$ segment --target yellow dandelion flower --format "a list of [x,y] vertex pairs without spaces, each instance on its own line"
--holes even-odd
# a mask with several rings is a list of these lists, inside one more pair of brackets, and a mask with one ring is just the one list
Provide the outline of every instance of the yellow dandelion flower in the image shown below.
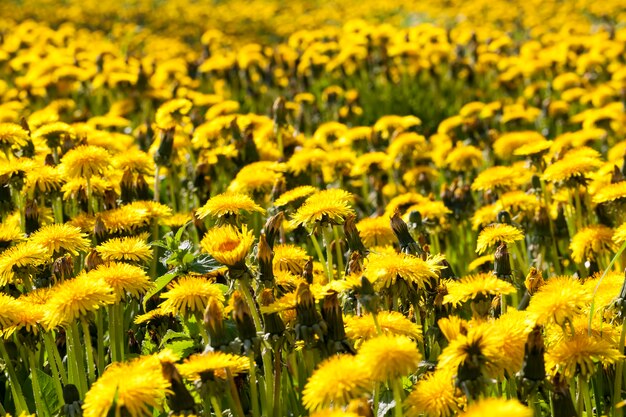
[[371,380],[382,382],[394,380],[407,375],[417,370],[421,357],[415,341],[405,336],[397,335],[381,335],[364,342],[359,349],[357,354],[357,358],[362,366],[368,371]]
[[[393,335],[403,335],[419,342],[422,338],[421,326],[411,321],[401,313],[393,311],[382,311],[378,313],[376,318],[382,333]],[[344,318],[346,335],[351,339],[356,340],[367,340],[377,336],[377,331],[372,314],[366,314],[362,316],[348,316]]]
[[109,210],[99,213],[100,218],[108,232],[112,233],[129,232],[149,224],[150,218],[148,210],[129,204],[130,205],[125,205],[113,210]]
[[374,170],[383,171],[388,170],[392,162],[388,154],[384,152],[369,152],[358,157],[353,166],[350,172],[350,176],[354,177],[370,173]]
[[465,412],[458,415],[461,417],[475,417],[496,416],[519,417],[533,417],[533,411],[516,400],[509,400],[502,398],[489,397],[489,398],[482,399],[468,406]]
[[65,123],[56,121],[54,122],[45,124],[41,126],[34,131],[32,135],[32,139],[42,139],[46,141],[51,148],[59,145],[62,137],[74,137],[74,132],[72,127]]
[[613,230],[607,226],[601,225],[592,225],[579,230],[574,236],[571,241],[569,247],[572,252],[572,258],[576,263],[581,263],[590,258],[595,258],[597,255],[609,252],[613,252],[618,249],[613,239]]
[[462,303],[484,297],[491,297],[495,295],[504,295],[512,293],[516,291],[512,284],[499,279],[494,275],[489,273],[480,274],[467,276],[457,281],[450,281],[446,282],[447,293],[444,297],[443,302],[445,304],[449,303],[456,307]]
[[553,141],[543,140],[529,143],[521,146],[514,150],[513,154],[516,156],[526,156],[526,157],[535,155],[543,153],[547,151],[552,147]]
[[170,314],[163,312],[162,308],[156,308],[154,309],[147,312],[147,313],[135,316],[134,324],[140,324],[149,322],[152,320],[167,316]]
[[248,194],[256,192],[261,193],[271,191],[275,183],[283,177],[282,172],[284,169],[283,165],[276,163],[265,161],[261,161],[246,165],[239,171],[228,187],[228,191]]
[[0,123],[0,148],[22,147],[26,144],[29,138],[29,135],[27,131],[23,129],[20,125],[12,123]]
[[617,183],[607,185],[598,189],[593,196],[593,202],[597,204],[605,203],[613,201],[620,199],[626,198],[626,181],[622,181]]
[[581,282],[571,277],[566,276],[550,278],[532,297],[528,307],[527,312],[534,316],[537,323],[543,325],[549,323],[555,323],[562,326],[569,320],[582,311],[591,301],[592,293],[588,292]]
[[85,178],[89,178],[95,175],[102,175],[109,166],[111,162],[111,156],[107,150],[98,146],[83,145],[72,149],[64,155],[59,166],[59,170],[66,176],[70,178],[75,178],[80,177]]
[[342,224],[346,217],[351,214],[354,214],[354,210],[349,206],[354,197],[348,192],[340,189],[330,189],[321,191],[307,198],[304,203],[292,216],[292,224],[295,226],[303,225],[310,228],[319,223]]
[[52,191],[57,191],[61,189],[65,181],[62,174],[57,167],[42,165],[32,169],[27,172],[25,180],[24,189],[25,192],[31,194],[37,191],[44,193],[48,193]]
[[127,205],[128,206],[134,209],[140,210],[144,210],[147,212],[148,218],[153,219],[162,219],[171,216],[173,212],[172,208],[160,203],[153,201],[147,201],[144,200],[140,201],[136,201],[132,203]]
[[488,331],[498,336],[494,340],[494,348],[502,354],[492,358],[493,367],[492,371],[496,371],[497,377],[505,378],[505,371],[509,375],[513,375],[521,369],[524,357],[527,338],[533,327],[532,321],[528,320],[526,312],[515,310],[510,310],[496,320],[487,322]]
[[526,183],[530,178],[530,173],[526,170],[522,170],[518,167],[514,165],[512,166],[496,166],[488,168],[480,173],[474,180],[471,186],[472,190],[477,191],[484,191],[499,188],[509,189],[518,187]]
[[356,224],[356,226],[363,243],[366,247],[383,246],[393,244],[396,240],[395,234],[391,228],[389,219],[386,215],[380,217],[363,219]]
[[367,265],[364,273],[373,284],[378,288],[387,288],[394,284],[398,278],[416,285],[422,289],[429,284],[429,280],[438,278],[437,271],[443,267],[438,265],[442,258],[440,257],[433,257],[425,261],[419,257],[403,253],[384,254],[373,253],[369,255]]
[[16,318],[13,326],[7,330],[5,334],[10,334],[15,330],[24,328],[27,332],[38,333],[39,331],[39,325],[43,320],[45,316],[45,305],[36,303],[34,302],[33,297],[28,297],[28,294],[21,296],[17,299],[18,307]]
[[598,159],[589,157],[583,157],[569,156],[553,163],[546,168],[542,176],[544,180],[557,183],[577,178],[578,179],[584,179],[586,175],[593,172],[602,165],[602,161]]
[[482,254],[488,249],[503,243],[509,244],[524,239],[524,235],[522,231],[515,227],[507,224],[502,224],[498,223],[485,227],[480,233],[477,240],[477,247],[476,251],[478,254]]
[[103,260],[108,261],[123,261],[146,262],[152,258],[152,247],[146,243],[147,234],[143,234],[143,235],[110,239],[99,245],[95,248]]
[[111,161],[113,167],[122,172],[129,170],[134,173],[138,173],[146,175],[151,175],[154,171],[154,159],[147,153],[135,148],[115,155]]
[[210,229],[200,243],[201,248],[219,262],[230,267],[240,264],[244,261],[254,241],[254,235],[252,230],[248,231],[247,226],[243,225],[241,231],[230,225]]
[[226,216],[239,214],[241,211],[252,212],[257,212],[264,214],[265,210],[257,204],[248,195],[237,193],[223,193],[210,198],[204,205],[197,210],[196,214],[198,218],[203,219],[208,216],[220,218]]
[[468,266],[468,271],[472,271],[486,264],[495,262],[494,261],[494,257],[493,253],[488,255],[484,255],[479,257],[471,262]]
[[218,378],[225,380],[227,375],[225,370],[230,370],[233,376],[247,372],[249,368],[250,362],[247,357],[233,354],[220,352],[216,351],[193,355],[186,359],[183,364],[179,365],[178,369],[182,376],[188,379],[193,380],[200,379],[203,374],[210,374]]
[[210,299],[216,299],[223,303],[224,301],[224,295],[217,285],[203,277],[188,276],[180,278],[168,286],[168,290],[160,295],[164,300],[159,307],[163,313],[185,314],[189,313],[204,313]]
[[449,152],[445,158],[444,165],[450,169],[450,170],[459,172],[472,170],[478,168],[483,164],[484,158],[482,151],[478,148],[470,145],[457,145],[454,149]]
[[19,319],[21,307],[16,299],[4,293],[0,293],[0,330],[8,328],[15,325]]
[[50,253],[48,249],[40,244],[29,241],[25,241],[0,253],[0,286],[3,286],[14,281],[15,277],[16,269],[32,266],[35,267],[43,264],[50,260]]
[[545,138],[540,133],[533,131],[521,131],[519,132],[511,132],[501,135],[493,144],[494,153],[501,159],[508,159],[514,151],[522,146],[545,141]]
[[305,186],[300,186],[293,189],[285,192],[282,194],[275,200],[274,205],[276,207],[282,207],[286,205],[294,202],[302,198],[308,197],[318,191],[318,189],[312,186],[308,185],[303,185]]
[[456,338],[450,341],[449,345],[445,347],[439,357],[438,369],[445,369],[456,374],[460,365],[470,361],[474,361],[478,356],[483,361],[480,365],[484,367],[487,372],[493,367],[493,360],[503,353],[498,350],[497,339],[498,335],[492,334],[486,326],[471,327],[465,334],[460,333]]
[[184,115],[188,114],[192,107],[193,103],[186,99],[180,98],[176,99],[170,100],[162,104],[157,110],[155,116],[156,123],[159,128],[165,130],[175,127],[181,120]]
[[66,224],[56,224],[45,226],[32,234],[30,238],[30,242],[46,247],[51,254],[55,253],[58,254],[64,251],[70,252],[72,255],[77,256],[79,252],[86,252],[90,246],[90,242],[86,234],[82,232],[80,228],[64,223]]
[[46,304],[44,321],[45,325],[48,329],[69,324],[81,316],[94,311],[105,305],[115,303],[115,297],[113,289],[103,280],[95,280],[85,273],[75,278],[61,282],[52,287],[50,297]]
[[136,266],[120,262],[112,262],[100,265],[95,269],[88,272],[87,274],[90,279],[96,280],[102,280],[114,290],[117,303],[128,294],[133,297],[138,298],[153,286],[152,282],[149,277],[143,269]]
[[171,393],[169,381],[163,375],[160,358],[156,355],[149,356],[142,356],[129,362],[111,364],[96,381],[86,395],[84,400],[83,413],[84,417],[100,417],[108,413],[112,406],[114,406],[114,415],[121,415],[122,409],[131,417],[152,417],[154,409],[160,409],[167,395]]
[[9,246],[11,243],[20,241],[26,238],[19,225],[7,221],[0,224],[0,250]]
[[304,248],[291,244],[279,244],[274,247],[273,252],[274,250],[273,266],[274,272],[285,271],[291,272],[292,274],[299,275],[302,273],[305,263],[309,260],[309,256]]
[[428,417],[451,417],[459,411],[462,400],[455,395],[456,389],[453,382],[454,378],[454,373],[446,369],[439,369],[428,374],[416,383],[411,393],[406,399],[404,404],[407,409],[407,417],[416,417],[424,415]]
[[360,417],[362,414],[350,411],[337,410],[333,409],[327,409],[329,410],[324,410],[312,413],[310,416],[313,417]]
[[626,241],[626,223],[623,223],[623,224],[616,228],[613,235],[613,240],[617,245],[621,245],[622,243]]
[[579,373],[583,378],[587,378],[595,373],[598,362],[604,366],[612,364],[624,357],[613,343],[593,335],[589,336],[586,332],[583,332],[564,339],[553,346],[550,346],[546,353],[546,368],[551,370],[561,372],[565,377],[572,378]]
[[359,361],[355,356],[349,355],[337,355],[323,361],[315,370],[305,385],[303,392],[302,402],[306,409],[310,411],[318,410],[332,406],[337,407],[346,406],[352,399],[357,398],[367,393],[370,386],[369,375],[366,369],[360,365]]

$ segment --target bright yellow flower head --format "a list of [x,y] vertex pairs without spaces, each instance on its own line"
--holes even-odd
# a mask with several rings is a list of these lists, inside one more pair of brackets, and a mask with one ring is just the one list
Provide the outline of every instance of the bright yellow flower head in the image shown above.
[[546,353],[546,369],[553,372],[558,371],[562,373],[567,377],[571,378],[580,373],[583,378],[587,378],[595,373],[598,365],[606,366],[624,358],[615,345],[609,341],[598,337],[594,335],[589,336],[586,332],[582,332],[571,337],[565,338],[553,346],[549,347]]
[[222,352],[207,352],[205,353],[193,355],[186,359],[178,368],[182,376],[188,379],[193,380],[201,378],[202,374],[209,373],[218,378],[225,380],[227,375],[225,370],[229,370],[233,376],[249,371],[250,360],[246,357]]
[[111,262],[99,266],[95,269],[90,271],[86,274],[89,278],[95,281],[101,280],[113,288],[117,303],[128,294],[133,297],[138,298],[154,285],[146,273],[142,268],[132,265],[120,262]]
[[219,218],[230,215],[238,215],[241,211],[252,212],[257,212],[264,214],[265,210],[257,204],[248,195],[237,193],[223,193],[215,196],[211,198],[200,208],[196,212],[198,218],[203,219],[208,216]]
[[[382,311],[378,313],[376,318],[381,331],[385,334],[406,336],[414,340],[420,341],[422,338],[421,326],[413,322],[401,313],[394,311]],[[377,336],[377,330],[373,318],[371,314],[366,314],[362,316],[348,316],[344,318],[346,335],[353,340],[367,340]]]
[[438,276],[436,272],[442,268],[439,264],[442,258],[438,257],[429,258],[425,261],[419,257],[404,253],[382,254],[373,253],[369,255],[364,274],[378,288],[387,288],[393,285],[398,278],[422,288],[428,285],[430,279],[436,279]]
[[115,412],[118,416],[122,408],[132,417],[151,417],[154,409],[160,409],[165,399],[166,395],[170,393],[170,383],[163,375],[160,358],[156,355],[141,357],[126,363],[115,363],[106,368],[103,375],[99,377],[85,396],[82,414],[86,417],[100,417],[107,414],[112,406],[115,406]]
[[533,413],[532,410],[526,407],[516,400],[509,400],[502,398],[497,398],[491,397],[480,400],[477,402],[470,405],[465,412],[460,414],[460,417],[481,417],[490,416],[525,417],[533,417]]
[[97,246],[96,250],[103,260],[108,261],[120,261],[145,262],[151,259],[152,255],[152,248],[146,242],[147,235],[140,235],[131,237],[113,238],[108,240]]
[[27,143],[29,136],[27,131],[23,129],[20,125],[12,123],[0,123],[0,148],[15,147],[22,147]]
[[416,341],[401,335],[382,335],[365,341],[358,350],[357,358],[362,366],[368,371],[372,380],[379,382],[390,381],[405,376],[416,371],[421,359],[421,355],[417,347]]
[[574,316],[580,313],[591,301],[592,293],[586,290],[581,282],[571,277],[563,276],[561,277],[552,277],[541,287],[539,291],[532,296],[530,303],[527,309],[528,312],[535,317],[537,324],[542,324],[555,323],[559,325],[564,325],[567,320],[571,320]]
[[444,297],[443,304],[449,303],[456,306],[468,301],[483,297],[492,297],[496,295],[506,295],[516,291],[512,284],[499,279],[494,275],[490,273],[483,273],[485,274],[472,275],[464,277],[459,281],[451,280],[446,283],[447,293]]
[[406,398],[405,403],[408,417],[418,417],[424,415],[428,417],[451,417],[459,411],[459,407],[462,402],[461,398],[457,397],[454,382],[454,373],[446,369],[438,369],[418,381],[415,385],[410,395]]
[[102,175],[111,163],[111,156],[107,150],[98,146],[84,145],[72,149],[63,156],[59,169],[65,175],[70,178],[82,177],[87,179],[95,175]]
[[510,225],[498,223],[498,224],[489,225],[482,230],[478,236],[476,253],[483,255],[488,248],[497,246],[501,243],[509,244],[524,238],[524,235],[522,231],[515,227]]
[[253,230],[248,231],[247,226],[243,225],[241,231],[230,225],[215,227],[208,231],[200,244],[203,250],[224,265],[231,267],[243,263],[254,241]]
[[312,186],[308,185],[303,185],[305,186],[300,186],[293,189],[285,192],[278,197],[274,203],[274,207],[282,207],[295,201],[299,199],[307,197],[314,193],[318,191],[318,189]]
[[613,230],[607,226],[601,225],[592,225],[577,231],[570,243],[569,247],[572,252],[572,258],[576,263],[581,263],[590,258],[594,259],[599,255],[605,253],[609,253],[617,250],[617,246],[613,240]]
[[307,198],[304,203],[292,216],[292,224],[295,226],[303,225],[309,228],[313,228],[316,225],[321,223],[342,224],[346,217],[350,214],[354,214],[353,209],[349,206],[354,197],[348,192],[340,189],[329,189],[318,192]]
[[382,217],[370,218],[365,218],[358,222],[356,225],[363,243],[366,247],[383,246],[391,244],[397,240],[391,228],[390,221],[388,216],[380,216]]
[[77,256],[79,252],[84,252],[88,250],[90,246],[90,242],[86,234],[81,232],[80,228],[67,224],[56,224],[45,226],[31,235],[30,241],[36,244],[46,247],[51,255],[54,253],[58,254],[63,250],[71,253],[72,255]]
[[179,313],[185,315],[188,313],[203,313],[207,306],[211,298],[216,299],[223,303],[224,301],[224,295],[217,285],[203,277],[188,276],[180,278],[169,286],[168,291],[164,292],[160,297],[165,299],[159,307],[165,313]]
[[303,391],[302,402],[306,409],[311,411],[318,410],[331,406],[338,407],[345,406],[353,399],[365,394],[370,387],[369,375],[367,370],[361,366],[359,361],[355,356],[349,355],[339,355],[328,358],[318,366],[308,380]]
[[0,254],[0,287],[12,282],[15,278],[16,269],[31,266],[38,266],[47,262],[50,258],[50,252],[45,246],[31,241],[27,241],[19,244],[6,250]]

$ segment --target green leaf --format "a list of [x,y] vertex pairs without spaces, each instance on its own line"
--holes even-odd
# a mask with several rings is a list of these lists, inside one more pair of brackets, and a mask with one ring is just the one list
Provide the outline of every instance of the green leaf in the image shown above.
[[152,354],[156,352],[157,348],[156,344],[146,335],[146,338],[142,341],[142,345],[141,350],[142,355],[148,355]]
[[178,272],[176,268],[173,271],[163,275],[156,279],[154,283],[155,284],[153,288],[147,292],[144,296],[143,303],[143,307],[145,311],[146,308],[146,304],[149,299],[153,296],[159,292],[169,284],[174,278],[178,276]]
[[37,379],[41,393],[40,393],[45,405],[50,411],[53,414],[60,409],[61,405],[61,401],[57,396],[52,377],[39,369],[34,369],[33,377]]
[[163,337],[160,344],[162,348],[167,342],[177,339],[190,339],[188,335],[186,333],[182,332],[176,332],[170,329],[168,329],[166,333]]
[[188,356],[196,350],[196,345],[194,341],[190,339],[186,340],[181,340],[173,341],[165,345],[164,348],[170,348],[174,353],[178,353],[184,358]]

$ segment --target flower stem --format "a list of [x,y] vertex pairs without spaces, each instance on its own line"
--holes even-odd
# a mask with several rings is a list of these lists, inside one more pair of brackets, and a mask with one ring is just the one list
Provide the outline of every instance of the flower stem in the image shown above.
[[[595,311],[595,298],[600,286],[608,272],[610,271],[616,261],[626,249],[626,241],[625,241],[611,260],[608,266],[604,271],[597,284],[596,285],[593,293],[589,315],[588,328],[588,333],[591,337],[592,325],[593,318]],[[622,338],[622,343],[620,347],[623,351],[624,341]]]
[[[622,401],[622,389],[623,373],[624,359],[619,359],[616,365],[616,370],[614,383],[613,406],[613,417],[619,417],[623,416],[623,407],[617,407],[617,404]],[[622,325],[619,342],[620,351],[623,355],[624,348],[624,344],[626,337],[626,319],[624,319]]]
[[322,251],[318,241],[317,242],[317,238],[314,233],[310,233],[310,237],[319,260],[322,264],[325,272],[330,282],[332,279],[329,270]]
[[73,367],[74,373],[74,379],[70,378],[70,383],[76,384],[82,399],[88,390],[87,378],[85,372],[85,361],[82,352],[80,339],[80,335],[77,323],[73,321],[66,329],[66,336],[69,343],[67,344],[68,362],[72,361],[69,366]]
[[241,403],[238,392],[236,386],[234,382],[233,376],[229,368],[226,368],[225,367],[230,390],[229,391],[235,416],[240,417],[245,417],[245,415],[242,408]]
[[254,299],[250,290],[250,284],[246,277],[241,279],[237,280],[239,284],[239,288],[247,303],[251,312],[252,316],[257,332],[262,332],[263,329],[259,314]]
[[250,365],[250,387],[251,391],[252,413],[253,417],[260,417],[259,403],[259,399],[257,383],[256,370],[256,364],[254,358],[254,352],[255,351],[251,350],[248,356]]
[[104,372],[105,364],[104,339],[104,335],[103,310],[99,309],[96,313],[97,340],[97,371],[99,377]]
[[52,369],[52,365],[54,362],[54,367],[57,371],[62,384],[65,385],[68,383],[68,378],[59,353],[55,343],[50,332],[44,332],[43,335],[44,345],[47,352],[48,358]]
[[5,347],[5,342],[0,340],[0,354],[5,364],[5,371],[8,375],[8,379],[10,382],[10,386],[17,415],[24,413],[28,414],[29,412],[24,395],[23,394],[21,386],[11,360]]
[[344,271],[344,262],[342,250],[341,245],[342,240],[340,239],[338,226],[333,226],[333,230],[335,242],[335,246],[337,258],[338,269],[337,274],[338,272],[338,279],[340,279]]
[[85,320],[81,320],[81,324],[83,332],[83,336],[85,344],[85,348],[87,360],[88,373],[88,377],[89,385],[93,384],[95,380],[96,376],[95,365],[93,353],[93,349],[91,341],[91,337],[88,324]]
[[[324,244],[326,245],[326,254],[327,270],[329,282],[331,282],[334,280],[333,271],[334,270],[333,265],[332,242],[332,230],[325,227],[324,226],[323,231]],[[327,226],[330,227],[332,226]]]
[[403,398],[401,383],[401,379],[399,378],[392,381],[393,397],[395,402],[394,413],[394,417],[403,417],[403,401],[402,396]]
[[42,391],[39,385],[38,374],[37,376],[38,363],[35,357],[35,352],[29,349],[28,354],[30,365],[30,369],[32,385],[33,395],[34,397],[37,415],[42,416],[46,416],[51,414],[47,406],[43,400],[41,396]]

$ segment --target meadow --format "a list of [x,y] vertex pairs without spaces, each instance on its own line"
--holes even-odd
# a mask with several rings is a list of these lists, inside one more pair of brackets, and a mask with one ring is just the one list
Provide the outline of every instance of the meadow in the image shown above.
[[226,417],[425,417],[480,416],[623,417],[626,404],[626,213],[626,1],[536,0],[331,1],[227,0],[4,0],[0,5],[0,416],[137,417],[183,416]]

